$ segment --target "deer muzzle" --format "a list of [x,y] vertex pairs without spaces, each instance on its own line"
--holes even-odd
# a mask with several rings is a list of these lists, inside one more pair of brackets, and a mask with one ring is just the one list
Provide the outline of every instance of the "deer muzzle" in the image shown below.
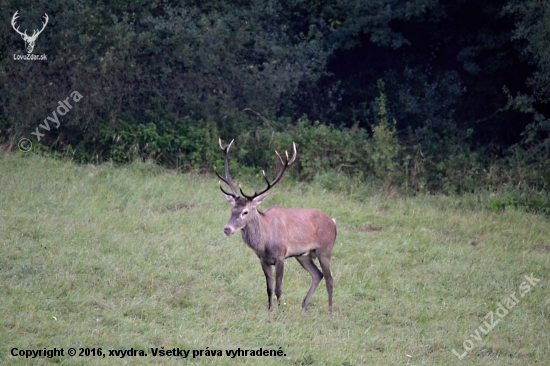
[[234,233],[234,229],[233,228],[229,226],[225,226],[224,229],[224,233],[226,236],[230,236]]

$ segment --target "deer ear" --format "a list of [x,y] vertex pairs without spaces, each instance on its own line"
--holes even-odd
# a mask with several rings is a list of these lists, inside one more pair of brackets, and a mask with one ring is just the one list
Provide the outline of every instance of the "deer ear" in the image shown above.
[[236,202],[235,199],[235,197],[231,195],[226,194],[222,192],[222,193],[228,202],[234,206]]
[[261,204],[263,201],[263,200],[269,195],[266,193],[261,195],[257,197],[255,197],[252,201],[252,202],[254,206],[255,207]]

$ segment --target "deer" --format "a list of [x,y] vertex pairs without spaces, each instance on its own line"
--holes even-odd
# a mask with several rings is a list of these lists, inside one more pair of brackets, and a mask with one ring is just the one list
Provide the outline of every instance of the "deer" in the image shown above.
[[18,17],[18,11],[16,11],[12,18],[11,24],[14,30],[22,37],[25,42],[25,47],[28,54],[30,54],[33,52],[36,40],[45,28],[47,24],[49,19],[47,14],[45,13],[43,17],[45,21],[41,30],[39,31],[35,29],[31,36],[27,35],[26,28],[24,32],[19,31],[19,27],[16,28],[16,20]]
[[[293,141],[293,157],[289,160],[288,151],[284,162],[279,153],[275,150],[281,166],[278,174],[274,180],[270,182],[263,171],[261,171],[268,187],[247,196],[239,185],[240,195],[238,194],[229,172],[228,155],[234,140],[224,148],[220,137],[219,144],[224,156],[225,178],[216,172],[221,182],[219,187],[227,201],[232,205],[230,217],[222,232],[228,237],[238,230],[241,231],[242,239],[247,246],[253,250],[259,259],[265,276],[268,299],[268,311],[273,309],[273,280],[272,265],[276,270],[275,285],[275,294],[278,306],[280,306],[284,268],[284,259],[294,257],[305,270],[311,275],[312,280],[311,285],[302,303],[302,309],[307,310],[311,297],[320,282],[324,277],[328,294],[328,310],[332,313],[333,278],[331,274],[330,265],[331,256],[337,233],[336,221],[317,209],[291,208],[273,206],[262,212],[258,210],[258,206],[266,199],[268,191],[280,181],[286,169],[296,160],[297,152],[295,143]],[[230,188],[231,193],[222,188],[221,181]],[[313,260],[318,258],[322,271],[316,266]]]

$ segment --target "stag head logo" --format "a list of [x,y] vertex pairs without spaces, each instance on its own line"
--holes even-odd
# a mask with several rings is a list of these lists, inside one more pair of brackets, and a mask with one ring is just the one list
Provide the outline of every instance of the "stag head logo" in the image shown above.
[[33,52],[36,40],[41,33],[47,25],[49,19],[46,13],[44,15],[44,20],[42,29],[39,31],[35,29],[31,36],[27,35],[27,29],[23,32],[19,31],[19,27],[16,28],[16,20],[18,17],[18,11],[12,16],[12,21],[11,23],[14,30],[22,37],[25,42],[25,47],[28,54],[30,54]]

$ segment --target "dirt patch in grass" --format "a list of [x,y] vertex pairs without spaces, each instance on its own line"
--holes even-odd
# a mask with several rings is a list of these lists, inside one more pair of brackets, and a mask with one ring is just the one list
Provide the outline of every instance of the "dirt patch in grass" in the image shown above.
[[378,232],[383,230],[383,227],[379,226],[374,226],[370,224],[365,224],[357,228],[357,231],[360,232]]

